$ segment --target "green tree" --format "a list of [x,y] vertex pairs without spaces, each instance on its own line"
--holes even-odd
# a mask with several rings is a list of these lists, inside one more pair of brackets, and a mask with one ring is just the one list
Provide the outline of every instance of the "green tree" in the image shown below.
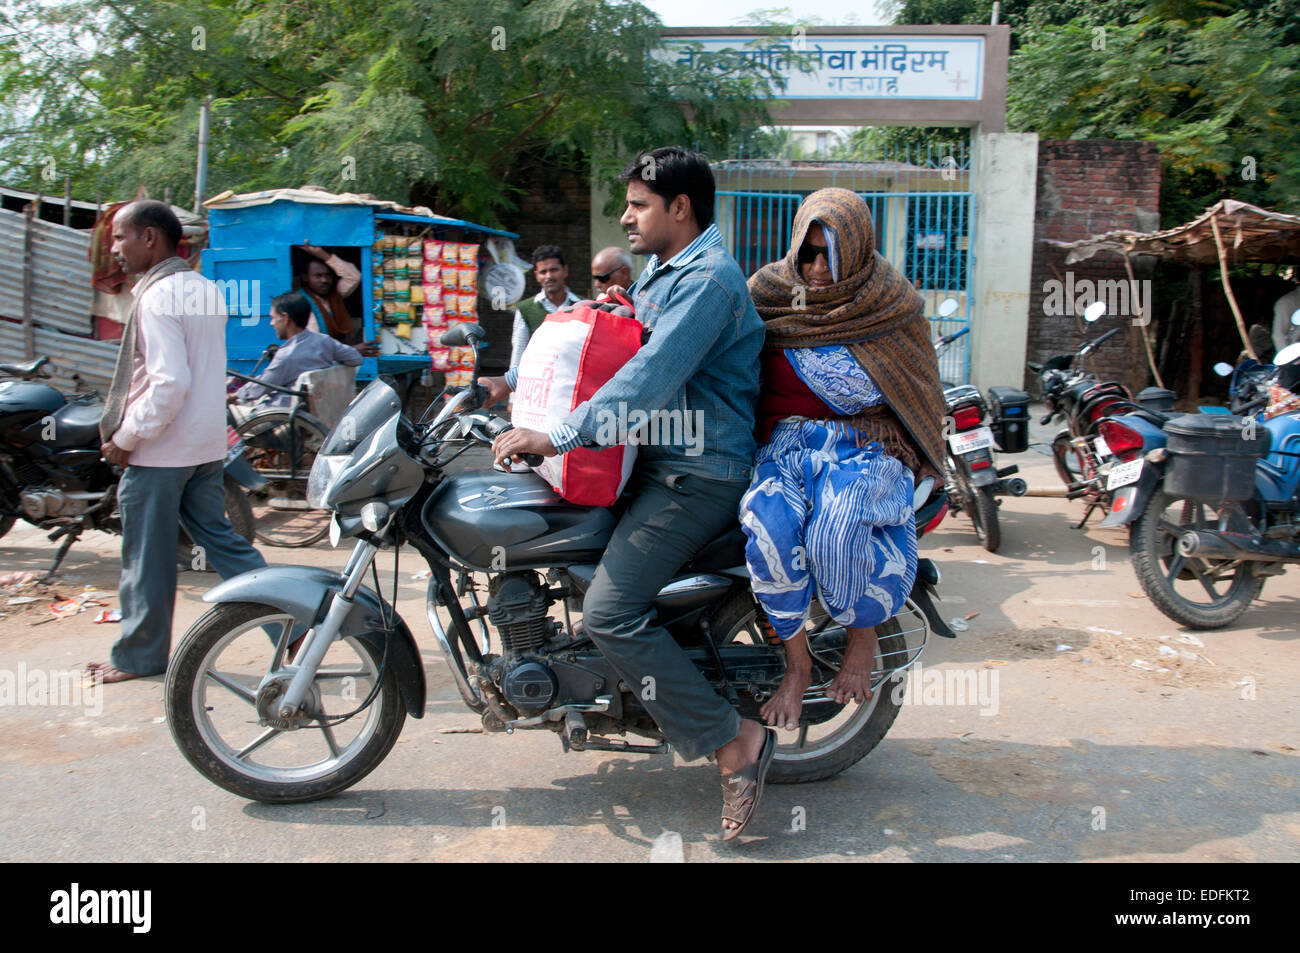
[[1281,28],[1241,11],[1228,17],[1210,17],[1191,27],[1186,21],[1145,18],[1131,25],[1106,28],[1102,49],[1093,30],[1079,21],[1037,31],[1012,58],[1009,82],[1009,125],[1054,138],[1112,138],[1150,140],[1159,146],[1163,162],[1162,219],[1169,226],[1188,219],[1227,195],[1289,211],[1300,206],[1300,47],[1281,43]]
[[744,70],[693,71],[654,55],[662,24],[645,6],[625,0],[286,0],[272,4],[238,0],[177,0],[167,3],[19,0],[0,18],[0,100],[8,104],[0,150],[0,178],[37,188],[41,157],[54,156],[60,173],[72,175],[75,190],[121,196],[143,183],[157,196],[168,184],[182,197],[193,192],[196,116],[202,99],[213,97],[208,192],[265,188],[312,181],[327,188],[427,204],[495,225],[533,178],[548,168],[589,168],[598,176],[612,175],[636,148],[673,142],[714,150],[767,121],[769,77]]

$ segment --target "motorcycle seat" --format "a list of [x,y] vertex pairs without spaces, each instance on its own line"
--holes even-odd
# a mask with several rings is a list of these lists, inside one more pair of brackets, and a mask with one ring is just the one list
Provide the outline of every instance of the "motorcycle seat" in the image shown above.
[[83,447],[98,444],[100,440],[99,421],[103,411],[102,404],[77,401],[71,401],[58,409],[53,415],[55,423],[53,439],[47,443],[52,446],[60,448]]
[[23,363],[0,363],[0,372],[17,377],[33,374],[50,361],[49,356],[43,356]]
[[745,554],[746,537],[738,522],[698,552],[679,572],[690,573],[718,572],[746,565]]

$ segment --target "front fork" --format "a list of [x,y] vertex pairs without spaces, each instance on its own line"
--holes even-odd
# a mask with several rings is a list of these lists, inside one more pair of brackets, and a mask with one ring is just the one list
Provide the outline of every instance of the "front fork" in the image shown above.
[[357,543],[342,573],[344,580],[343,588],[333,593],[324,619],[317,625],[309,629],[294,660],[286,659],[286,666],[295,670],[289,685],[280,700],[279,715],[283,718],[292,718],[304,704],[320,664],[332,643],[338,636],[345,621],[354,608],[353,599],[380,548],[364,538]]

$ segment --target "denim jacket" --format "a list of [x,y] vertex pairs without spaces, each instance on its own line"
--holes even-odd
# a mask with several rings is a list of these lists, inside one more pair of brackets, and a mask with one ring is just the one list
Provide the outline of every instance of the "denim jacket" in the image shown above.
[[743,273],[721,242],[715,225],[666,264],[654,259],[629,290],[637,316],[650,335],[638,353],[589,399],[575,407],[560,427],[574,429],[582,446],[615,446],[644,419],[651,425],[638,450],[639,465],[660,464],[672,471],[731,481],[749,481],[755,451],[754,416],[759,387],[759,357],[765,328],[752,303]]

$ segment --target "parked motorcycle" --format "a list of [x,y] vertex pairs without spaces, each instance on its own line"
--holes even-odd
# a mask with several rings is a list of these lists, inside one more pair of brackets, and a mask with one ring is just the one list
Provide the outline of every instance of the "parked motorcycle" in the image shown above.
[[[121,470],[101,458],[98,424],[104,407],[93,392],[68,398],[47,383],[50,359],[45,356],[21,364],[0,364],[0,373],[11,378],[0,383],[0,538],[10,530],[18,518],[49,532],[49,541],[63,539],[46,575],[53,575],[80,534],[89,529],[121,534],[116,492]],[[247,539],[253,539],[253,518],[245,495],[227,468],[225,483],[226,511],[234,527]],[[186,566],[192,565],[192,545],[182,527],[177,559]]]
[[[1083,499],[1087,505],[1083,517],[1074,528],[1083,528],[1095,510],[1107,511],[1111,497],[1106,487],[1106,462],[1112,452],[1098,430],[1101,420],[1141,408],[1160,415],[1172,412],[1175,395],[1170,391],[1153,387],[1142,390],[1135,400],[1128,388],[1117,382],[1102,382],[1084,368],[1084,359],[1120,331],[1115,327],[1095,339],[1085,342],[1075,354],[1055,355],[1042,364],[1027,362],[1028,368],[1040,378],[1043,400],[1048,412],[1039,422],[1044,426],[1059,418],[1066,424],[1053,438],[1051,452],[1057,474],[1067,488],[1067,499]],[[1094,302],[1085,309],[1084,320],[1093,324],[1105,314],[1105,303]]]
[[[1234,622],[1259,595],[1267,577],[1282,574],[1287,566],[1300,561],[1300,414],[1292,411],[1264,420],[1232,414],[1188,414],[1164,421],[1162,446],[1146,428],[1150,421],[1121,417],[1103,424],[1103,433],[1127,472],[1115,481],[1115,498],[1103,526],[1129,525],[1132,562],[1141,586],[1158,609],[1176,622],[1197,629],[1216,629]],[[1243,403],[1261,406],[1270,384],[1300,391],[1300,344],[1293,344],[1276,355],[1277,369],[1266,381],[1255,378],[1259,394]],[[1300,311],[1292,321],[1300,325]]]
[[[406,716],[423,717],[426,687],[421,654],[406,622],[395,612],[398,554],[403,543],[412,545],[430,567],[425,614],[462,700],[489,732],[554,731],[565,750],[665,753],[669,747],[643,703],[654,685],[624,683],[575,619],[617,519],[609,508],[570,505],[535,473],[484,468],[448,472],[448,464],[468,449],[487,446],[511,424],[480,410],[482,387],[447,388],[444,406],[430,422],[410,423],[390,382],[380,377],[353,401],[315,459],[309,480],[309,502],[331,511],[331,541],[357,540],[343,570],[278,565],[227,580],[204,596],[214,607],[189,629],[172,657],[166,680],[166,712],[173,737],[188,761],[210,781],[243,797],[266,802],[305,802],[343,791],[375,768],[395,744]],[[878,627],[879,651],[871,699],[859,706],[840,706],[823,695],[844,656],[846,631],[818,611],[807,628],[814,670],[797,731],[782,734],[769,779],[795,783],[831,777],[861,759],[879,743],[899,712],[903,672],[918,658],[930,632],[953,636],[932,602],[940,576],[932,561],[921,559],[914,588],[904,610]],[[745,717],[755,718],[784,676],[784,649],[770,641],[745,568],[743,534],[738,525],[700,551],[658,594],[657,615],[710,683]],[[919,535],[931,530],[947,511],[943,490],[928,494],[923,481],[916,518]],[[390,548],[394,552],[394,593],[389,601],[380,596],[375,555]],[[443,334],[444,346],[478,345],[484,331],[471,323]],[[312,628],[292,654],[290,634],[297,623]],[[471,573],[487,574],[486,603],[481,603]],[[267,646],[262,626],[278,626],[278,644]],[[635,745],[611,736],[630,734],[650,741]]]
[[[999,495],[1023,496],[1028,491],[1025,481],[1017,476],[1018,466],[997,467],[994,452],[1019,453],[1028,448],[1028,394],[1011,387],[991,387],[987,403],[976,387],[969,385],[945,386],[944,395],[946,408],[945,433],[947,440],[944,474],[952,512],[968,512],[983,547],[991,553],[1000,547]],[[939,338],[933,343],[939,352],[969,331],[965,329]],[[940,317],[950,316],[957,308],[956,300],[948,299],[939,306]]]

